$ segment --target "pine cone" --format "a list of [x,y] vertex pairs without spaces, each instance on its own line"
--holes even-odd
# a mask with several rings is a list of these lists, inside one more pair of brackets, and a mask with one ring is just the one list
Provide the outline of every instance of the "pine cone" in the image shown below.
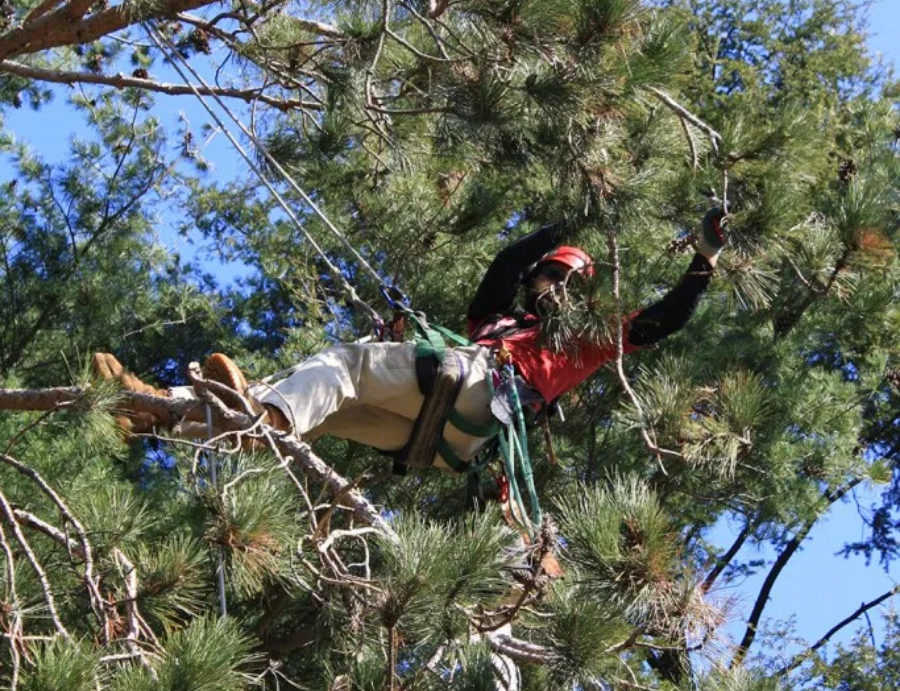
[[841,182],[846,183],[850,182],[850,181],[857,172],[857,168],[854,161],[848,158],[845,158],[840,161],[838,168],[838,176]]
[[209,41],[209,35],[204,29],[197,28],[189,34],[188,41],[197,51],[206,54],[211,54],[211,49]]
[[887,381],[897,390],[900,391],[900,369],[892,369],[887,372],[885,376]]
[[670,255],[682,254],[691,249],[696,241],[696,237],[691,234],[686,234],[678,238],[673,239],[665,246],[665,252]]

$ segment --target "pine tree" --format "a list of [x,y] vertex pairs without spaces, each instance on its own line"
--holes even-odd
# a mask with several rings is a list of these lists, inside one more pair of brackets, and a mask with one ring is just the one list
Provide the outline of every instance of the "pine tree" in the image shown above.
[[[772,584],[827,510],[861,482],[892,482],[870,541],[853,547],[888,560],[896,554],[897,458],[897,125],[889,77],[865,54],[858,10],[849,0],[747,1],[523,0],[444,2],[347,0],[337,3],[211,5],[203,18],[186,12],[204,2],[12,5],[13,22],[0,37],[3,104],[45,104],[51,82],[92,84],[90,95],[72,97],[88,125],[65,166],[54,168],[3,136],[17,171],[4,184],[0,372],[7,406],[18,388],[77,385],[44,394],[38,411],[0,416],[1,678],[16,688],[262,688],[365,689],[775,688],[789,670],[788,684],[853,683],[843,649],[830,669],[799,659],[747,666]],[[391,476],[390,463],[371,449],[325,437],[307,449],[268,437],[243,445],[232,435],[216,447],[152,438],[123,440],[110,413],[135,398],[89,376],[83,364],[92,350],[110,350],[161,385],[185,380],[185,364],[214,349],[229,351],[256,378],[294,363],[333,340],[363,335],[371,326],[346,298],[341,275],[374,305],[381,288],[291,187],[278,185],[326,256],[304,239],[254,175],[223,184],[206,172],[196,138],[167,139],[152,113],[188,91],[167,82],[180,57],[253,127],[263,146],[253,163],[273,179],[282,165],[366,259],[435,321],[462,332],[465,303],[497,249],[543,222],[565,218],[569,242],[586,247],[597,260],[593,281],[571,280],[545,336],[561,348],[575,336],[616,340],[616,317],[653,299],[682,274],[692,233],[710,203],[728,206],[730,245],[698,314],[680,335],[603,370],[563,402],[567,419],[552,421],[557,465],[543,461],[547,443],[539,428],[531,432],[537,490],[549,520],[529,556],[495,509],[473,512],[463,479],[436,473]],[[238,261],[255,271],[243,286],[224,287],[155,247],[151,228],[173,193],[185,232],[195,227],[225,261]],[[724,614],[717,589],[756,567],[739,556],[742,544],[769,544],[778,552],[735,650],[717,638]],[[726,515],[745,526],[730,548],[707,543],[711,528]],[[533,566],[547,549],[556,552],[566,576],[553,581]],[[230,57],[215,80],[208,54]],[[250,419],[214,412],[235,431]]]

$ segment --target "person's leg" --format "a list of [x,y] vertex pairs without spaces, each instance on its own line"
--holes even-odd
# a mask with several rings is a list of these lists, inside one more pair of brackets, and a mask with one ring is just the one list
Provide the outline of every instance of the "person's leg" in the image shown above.
[[[271,386],[251,385],[250,393],[267,407],[277,408],[301,435],[320,427],[325,420],[339,411],[364,406],[383,409],[408,419],[414,419],[422,402],[415,374],[415,346],[411,343],[367,343],[338,345],[327,349],[308,360],[287,378]],[[401,412],[384,406],[387,401],[402,401]]]
[[[467,421],[480,425],[487,425],[494,419],[490,409],[490,397],[486,377],[493,364],[493,358],[488,349],[481,346],[468,346],[453,349],[452,353],[457,355],[465,362],[466,375],[453,408]],[[487,442],[486,438],[472,436],[461,431],[448,422],[444,428],[443,436],[452,450],[462,459],[470,460]],[[437,454],[434,461],[434,466],[443,469],[447,468],[445,461]],[[451,356],[450,350],[447,357]]]
[[354,441],[384,451],[395,451],[401,449],[407,442],[413,426],[413,420],[404,417],[380,408],[366,405],[355,405],[339,410],[331,415],[321,424],[307,433],[306,438],[310,440],[326,435]]

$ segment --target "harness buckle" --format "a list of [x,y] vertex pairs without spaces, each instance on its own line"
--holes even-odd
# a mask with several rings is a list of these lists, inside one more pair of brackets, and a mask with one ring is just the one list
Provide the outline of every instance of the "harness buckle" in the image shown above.
[[501,343],[498,348],[494,352],[494,356],[498,365],[502,367],[513,365],[513,355],[507,350],[505,346]]

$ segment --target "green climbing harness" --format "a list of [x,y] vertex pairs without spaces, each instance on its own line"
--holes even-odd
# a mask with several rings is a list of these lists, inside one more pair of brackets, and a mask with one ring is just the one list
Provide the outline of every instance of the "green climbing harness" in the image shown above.
[[[444,427],[449,423],[465,434],[490,440],[496,438],[509,488],[511,513],[515,521],[531,535],[535,534],[542,522],[542,513],[534,483],[533,469],[529,450],[525,417],[518,390],[515,370],[508,361],[488,371],[486,381],[490,397],[504,396],[512,414],[508,423],[502,424],[496,419],[487,425],[473,423],[458,413],[453,406],[465,375],[463,359],[450,356],[445,339],[462,346],[473,345],[470,341],[447,329],[427,322],[423,316],[406,308],[405,312],[412,321],[419,335],[416,344],[416,368],[418,381],[425,400],[408,443],[395,458],[395,472],[404,473],[406,467],[430,467],[436,451],[453,471],[464,475],[479,476],[491,460],[490,454],[483,454],[475,460],[464,461],[450,447],[443,435]],[[526,511],[518,480],[519,475],[527,491],[530,512]],[[395,309],[403,306],[395,303]]]

